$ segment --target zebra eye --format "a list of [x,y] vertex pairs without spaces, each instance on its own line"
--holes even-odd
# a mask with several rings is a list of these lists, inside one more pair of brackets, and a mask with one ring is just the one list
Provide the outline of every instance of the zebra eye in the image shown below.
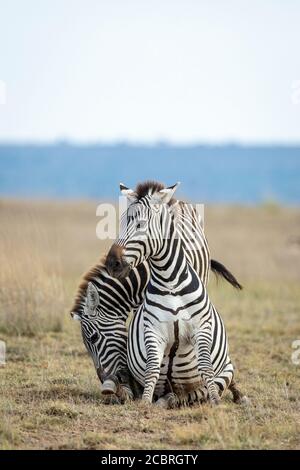
[[99,337],[98,333],[96,331],[90,338],[90,340],[93,344],[96,343]]
[[141,220],[137,222],[137,230],[141,230],[145,229],[146,225],[146,221],[145,220]]

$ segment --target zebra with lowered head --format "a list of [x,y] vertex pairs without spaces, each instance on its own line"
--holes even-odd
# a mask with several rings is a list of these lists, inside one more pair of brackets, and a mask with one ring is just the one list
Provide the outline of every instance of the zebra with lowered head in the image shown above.
[[220,397],[227,387],[231,387],[233,394],[237,390],[233,381],[233,368],[228,352],[228,343],[223,321],[208,297],[205,285],[189,260],[180,234],[177,211],[170,202],[178,185],[168,188],[156,189],[139,194],[126,188],[122,190],[132,200],[123,222],[118,240],[112,247],[106,259],[106,266],[110,274],[120,279],[142,263],[148,261],[151,272],[150,280],[145,291],[145,297],[134,318],[129,330],[128,353],[128,363],[130,371],[137,381],[144,387],[143,398],[146,402],[152,402],[153,396],[162,396],[173,392],[177,393],[207,390],[209,401],[213,404],[219,403]]
[[[102,260],[85,274],[78,290],[78,294],[72,309],[72,317],[80,322],[83,341],[93,361],[98,377],[102,384],[102,392],[106,403],[123,402],[128,399],[140,398],[142,394],[142,387],[128,371],[127,360],[127,343],[128,339],[127,324],[130,313],[136,311],[143,301],[146,288],[150,278],[150,271],[148,263],[143,263],[130,271],[129,276],[124,279],[114,279],[108,273]],[[170,407],[204,401],[206,397],[206,391],[202,388],[190,392],[182,390],[176,394],[167,393],[159,398],[158,405]],[[139,317],[134,316],[131,331],[136,333],[136,326],[139,322]],[[240,399],[239,392],[232,390],[236,402]],[[129,342],[132,342],[132,332],[129,337]]]
[[[127,334],[126,323],[130,312],[135,312],[143,300],[150,274],[148,262],[146,261],[131,271],[126,279],[115,279],[110,276],[102,262],[93,267],[84,277],[79,287],[77,296],[71,312],[73,317],[81,322],[81,330],[84,343],[93,360],[98,376],[102,384],[103,394],[112,394],[117,393],[119,397],[127,397],[138,396],[140,392],[136,385],[126,373],[127,359]],[[188,256],[190,261],[200,274],[202,281],[207,282],[209,265],[216,274],[220,274],[235,287],[241,287],[234,277],[222,264],[210,259],[207,243],[202,228],[202,221],[197,212],[191,204],[186,204],[172,199],[170,203],[176,211],[179,222],[179,231]],[[158,183],[147,182],[138,186],[135,193],[139,198],[164,188],[164,186]],[[118,259],[111,260],[111,268],[118,269]],[[197,398],[194,393],[187,401],[192,401]],[[129,201],[133,202],[132,195],[128,195]],[[127,188],[121,187],[126,195]]]
[[130,313],[134,312],[143,301],[145,289],[150,279],[150,271],[147,263],[141,263],[139,267],[131,270],[128,277],[122,280],[112,278],[108,273],[103,260],[101,260],[85,274],[79,287],[75,301],[70,313],[74,320],[80,321],[83,341],[85,346],[93,361],[99,379],[102,384],[102,392],[108,399],[108,403],[115,394],[122,401],[140,395],[139,385],[132,379],[127,370],[127,323]]

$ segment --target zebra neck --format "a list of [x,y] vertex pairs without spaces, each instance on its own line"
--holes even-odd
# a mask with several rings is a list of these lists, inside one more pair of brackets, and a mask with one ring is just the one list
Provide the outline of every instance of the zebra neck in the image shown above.
[[158,285],[165,288],[167,290],[174,291],[181,288],[184,283],[187,283],[191,275],[189,265],[182,246],[181,240],[177,238],[174,238],[170,240],[166,240],[166,247],[160,255],[150,260],[151,272],[151,277],[153,282]]

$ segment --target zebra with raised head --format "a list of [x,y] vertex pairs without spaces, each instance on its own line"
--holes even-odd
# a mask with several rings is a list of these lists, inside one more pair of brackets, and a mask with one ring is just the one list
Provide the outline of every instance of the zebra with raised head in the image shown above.
[[233,380],[233,367],[229,357],[226,333],[222,319],[210,301],[205,286],[206,276],[203,282],[190,261],[180,233],[180,219],[171,202],[177,185],[168,188],[147,187],[137,192],[122,188],[122,192],[131,198],[131,204],[126,214],[119,238],[112,247],[106,259],[106,266],[110,274],[120,279],[142,263],[148,261],[152,275],[145,291],[145,297],[133,320],[129,330],[128,363],[130,371],[137,381],[144,386],[143,399],[147,402],[152,402],[154,396],[162,396],[172,392],[183,393],[206,389],[211,403],[217,405],[224,390],[231,385],[232,391],[236,390]]
[[[85,275],[79,288],[76,300],[71,311],[73,318],[80,320],[83,340],[86,347],[93,360],[98,376],[103,385],[102,389],[104,394],[111,394],[118,391],[119,395],[129,397],[133,395],[138,396],[136,384],[130,380],[126,374],[127,357],[126,326],[127,319],[130,312],[134,312],[143,301],[145,289],[149,280],[149,267],[147,261],[131,271],[125,280],[114,279],[110,277],[102,262],[100,262]],[[196,267],[204,281],[208,280],[209,254],[207,243],[202,228],[202,221],[199,215],[192,205],[173,200],[171,202],[177,213],[183,242],[191,263]],[[241,288],[239,284],[231,273],[223,265],[211,259],[210,264],[212,270],[221,275],[235,287]],[[137,194],[141,196],[163,188],[160,183],[148,183],[137,186]],[[113,261],[113,269],[118,270],[118,259]],[[194,393],[192,397],[189,401],[197,398]],[[130,387],[134,388],[132,393]]]
[[[194,268],[199,275],[203,283],[207,286],[209,279],[209,274],[210,268],[217,276],[221,276],[236,289],[243,289],[237,280],[227,268],[219,262],[210,258],[210,253],[208,243],[204,231],[202,217],[194,205],[171,197],[167,204],[176,216],[177,232],[178,236],[182,239],[183,245],[188,261]],[[171,188],[165,188],[164,184],[154,181],[148,181],[138,184],[134,191],[120,183],[121,194],[127,197],[129,204],[128,211],[124,213],[121,219],[120,227],[126,230],[128,229],[127,220],[130,212],[137,200],[150,196],[160,191],[166,191]],[[115,276],[118,276],[118,270],[123,268],[118,257],[119,256],[111,257],[107,262],[116,264],[107,267],[114,270]]]

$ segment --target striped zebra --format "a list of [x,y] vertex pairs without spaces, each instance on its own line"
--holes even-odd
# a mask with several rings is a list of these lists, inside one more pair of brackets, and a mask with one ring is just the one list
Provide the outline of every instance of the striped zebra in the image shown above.
[[154,396],[159,397],[174,393],[181,394],[207,390],[210,403],[218,404],[223,391],[230,386],[233,393],[242,394],[236,389],[233,379],[233,368],[228,352],[228,345],[225,328],[222,319],[210,301],[206,289],[207,276],[202,274],[203,281],[190,262],[188,252],[185,248],[185,241],[180,234],[181,221],[171,201],[178,184],[168,188],[154,188],[139,192],[135,192],[123,187],[121,192],[133,200],[123,221],[119,238],[112,247],[106,259],[106,266],[110,275],[121,279],[142,263],[148,261],[151,271],[151,277],[145,291],[145,297],[134,318],[129,330],[128,351],[128,366],[133,376],[144,388],[142,397],[144,401],[151,403]]
[[[106,403],[122,402],[142,397],[142,387],[128,371],[127,360],[127,322],[130,312],[134,312],[143,300],[144,292],[150,278],[150,270],[148,264],[141,264],[138,268],[132,269],[128,277],[122,281],[110,277],[102,261],[85,274],[72,313],[73,318],[80,321],[83,340],[86,348],[93,360],[96,371],[102,385],[102,393]],[[181,393],[178,397],[174,394],[161,399],[160,404],[169,407],[193,403],[197,401],[204,401],[206,393],[201,390],[191,393]]]
[[[112,279],[101,261],[85,275],[78,291],[77,297],[71,312],[74,318],[81,321],[81,327],[83,340],[86,347],[93,360],[98,376],[103,385],[103,393],[115,392],[119,383],[116,375],[120,370],[126,371],[127,360],[126,339],[126,321],[130,312],[135,312],[144,299],[145,290],[149,280],[150,273],[148,263],[146,262],[133,269],[125,280]],[[208,278],[209,252],[202,228],[202,221],[192,205],[186,204],[172,200],[172,204],[175,208],[182,225],[185,219],[187,228],[182,235],[190,260],[196,267],[206,282]],[[211,259],[210,264],[212,270],[217,274],[221,275],[235,287],[242,288],[234,277],[221,263]],[[140,197],[163,188],[159,183],[147,183],[138,186],[136,193]],[[130,386],[135,394],[136,384],[126,386],[126,381],[131,382],[125,374],[121,378],[122,385],[118,390],[124,389],[121,395],[132,396]],[[118,268],[118,263],[115,259],[113,267]],[[191,247],[187,244],[192,240]]]
[[[108,404],[115,401],[122,402],[128,399],[138,398],[142,397],[142,386],[128,373],[127,358],[127,324],[130,313],[136,311],[143,301],[146,288],[150,279],[150,271],[148,263],[141,263],[137,268],[133,268],[125,279],[116,279],[111,277],[106,270],[104,262],[101,260],[85,274],[79,288],[78,292],[72,311],[72,318],[80,321],[83,341],[86,348],[93,360],[96,371],[102,385],[102,392]],[[183,404],[205,401],[207,393],[202,389],[188,392],[181,390],[176,395],[168,393],[158,401],[161,406],[172,407]],[[132,323],[132,331],[136,332],[136,321],[139,317],[134,317],[134,323]],[[240,399],[237,391],[236,402]]]
[[[183,247],[189,262],[194,268],[199,275],[203,283],[207,286],[209,279],[209,271],[212,270],[216,276],[221,276],[236,289],[243,289],[237,280],[227,268],[222,264],[214,259],[210,259],[210,253],[208,243],[203,228],[203,219],[194,206],[194,205],[172,198],[168,201],[168,204],[176,216],[177,232],[178,236],[182,239]],[[135,192],[120,183],[121,194],[127,197],[130,204],[128,210],[123,216],[121,220],[121,230],[127,230],[127,217],[137,201],[146,197],[149,198],[154,194],[160,191],[169,190],[164,185],[158,182],[146,181],[147,182],[138,184]],[[114,245],[114,256],[110,256],[107,262],[107,268],[113,270],[115,278],[119,276],[119,271],[124,276],[122,263],[116,245]]]
[[130,314],[135,312],[142,302],[150,277],[150,271],[148,263],[141,263],[137,268],[133,269],[125,279],[120,280],[112,278],[105,267],[104,260],[101,260],[85,274],[79,287],[75,301],[70,315],[81,323],[81,331],[84,344],[93,361],[99,379],[102,384],[102,395],[108,395],[109,401],[115,393],[122,401],[128,398],[133,398],[140,395],[140,387],[128,373],[127,364],[127,324]]

